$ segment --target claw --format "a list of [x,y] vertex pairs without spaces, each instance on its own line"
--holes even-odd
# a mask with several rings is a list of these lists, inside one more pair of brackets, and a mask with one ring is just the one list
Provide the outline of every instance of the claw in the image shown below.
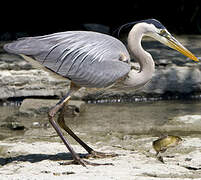
[[91,151],[91,153],[86,155],[85,158],[109,158],[119,156],[118,154],[114,153],[104,153],[95,151]]
[[81,165],[85,167],[88,165],[94,166],[109,165],[115,165],[112,163],[92,163],[92,162],[80,159],[79,161],[74,160],[69,162],[63,162],[59,164],[62,165],[73,165],[71,164],[77,165]]
[[[60,163],[60,165],[73,165],[71,164],[78,165],[83,165],[81,166],[86,167],[88,165],[94,166],[109,165],[115,165],[112,163],[95,163],[81,159],[82,158],[78,158],[76,159],[71,161],[65,162]],[[112,153],[106,153],[98,152],[93,150],[93,151],[90,152],[90,154],[88,154],[85,156],[83,157],[86,158],[109,158],[113,157],[118,156],[118,154]]]

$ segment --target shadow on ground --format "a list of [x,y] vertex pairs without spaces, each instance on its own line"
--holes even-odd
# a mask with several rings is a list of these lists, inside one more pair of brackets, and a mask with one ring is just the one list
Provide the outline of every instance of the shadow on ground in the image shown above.
[[[64,161],[69,160],[73,160],[71,154],[69,153],[58,153],[54,155],[44,154],[32,154],[22,155],[10,157],[4,158],[0,158],[0,165],[3,166],[16,161],[17,162],[26,162],[35,163],[45,160],[59,161],[62,160]],[[78,155],[82,158],[86,156],[88,154],[84,154],[82,153]]]

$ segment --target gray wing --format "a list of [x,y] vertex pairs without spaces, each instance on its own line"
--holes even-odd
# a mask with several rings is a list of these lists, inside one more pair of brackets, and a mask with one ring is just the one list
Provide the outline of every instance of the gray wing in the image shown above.
[[[70,79],[76,84],[81,86],[90,87],[106,87],[112,84],[117,80],[127,74],[130,70],[130,56],[125,47],[119,40],[108,35],[103,34],[94,32],[84,31],[68,31],[66,32],[57,33],[44,36],[33,37],[29,37],[22,39],[20,39],[14,42],[6,44],[4,47],[5,50],[11,53],[19,54],[23,54],[31,56],[38,61],[44,66],[62,76],[66,77]],[[122,53],[126,58],[127,64],[125,61],[121,61]]]

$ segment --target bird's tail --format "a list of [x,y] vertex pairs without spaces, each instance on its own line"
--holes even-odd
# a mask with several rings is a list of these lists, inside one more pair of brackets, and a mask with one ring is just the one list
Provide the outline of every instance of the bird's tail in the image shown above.
[[10,43],[8,43],[3,46],[4,50],[10,53],[17,54],[34,55],[35,55],[36,51],[34,50],[37,48],[35,43],[34,42],[34,41],[38,41],[32,38],[21,38],[18,40],[14,41]]

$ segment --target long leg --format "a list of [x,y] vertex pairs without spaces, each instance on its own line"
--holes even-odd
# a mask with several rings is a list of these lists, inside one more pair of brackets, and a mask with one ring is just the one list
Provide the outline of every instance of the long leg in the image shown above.
[[84,162],[79,156],[73,149],[70,144],[67,140],[63,135],[60,128],[58,126],[54,120],[54,117],[58,111],[62,108],[64,104],[70,97],[70,90],[69,93],[56,104],[56,106],[55,106],[49,111],[48,116],[49,120],[51,124],[66,146],[67,148],[71,153],[74,160],[75,161],[80,164],[84,166],[86,166],[85,160]]
[[88,153],[90,153],[94,150],[91,148],[76,135],[74,133],[65,123],[64,116],[65,111],[65,107],[67,103],[67,102],[65,103],[64,104],[61,110],[57,120],[59,125],[60,125],[61,128],[65,130],[68,134],[76,140]]
[[60,126],[62,128],[72,137],[86,150],[89,154],[87,157],[103,158],[108,157],[112,157],[117,156],[117,154],[111,153],[104,153],[95,151],[84,142],[75,134],[73,132],[66,124],[64,119],[65,107],[66,103],[67,105],[67,101],[66,101],[63,106],[58,117],[58,123]]
[[[72,92],[73,94],[73,90],[70,90],[69,93],[68,92],[64,98],[63,98],[49,111],[48,116],[49,120],[53,127],[64,143],[69,151],[70,151],[74,160],[73,162],[77,164],[79,164],[83,166],[90,165],[95,165],[93,166],[100,165],[112,165],[109,163],[102,164],[92,163],[87,161],[80,158],[78,154],[74,151],[70,144],[67,140],[63,135],[60,128],[59,127],[54,120],[54,117],[59,110],[63,109],[64,104],[70,99],[71,95]],[[79,139],[74,133],[70,130],[72,133],[73,134]],[[87,146],[85,143],[80,140],[81,142]],[[67,162],[66,164],[68,164]]]

